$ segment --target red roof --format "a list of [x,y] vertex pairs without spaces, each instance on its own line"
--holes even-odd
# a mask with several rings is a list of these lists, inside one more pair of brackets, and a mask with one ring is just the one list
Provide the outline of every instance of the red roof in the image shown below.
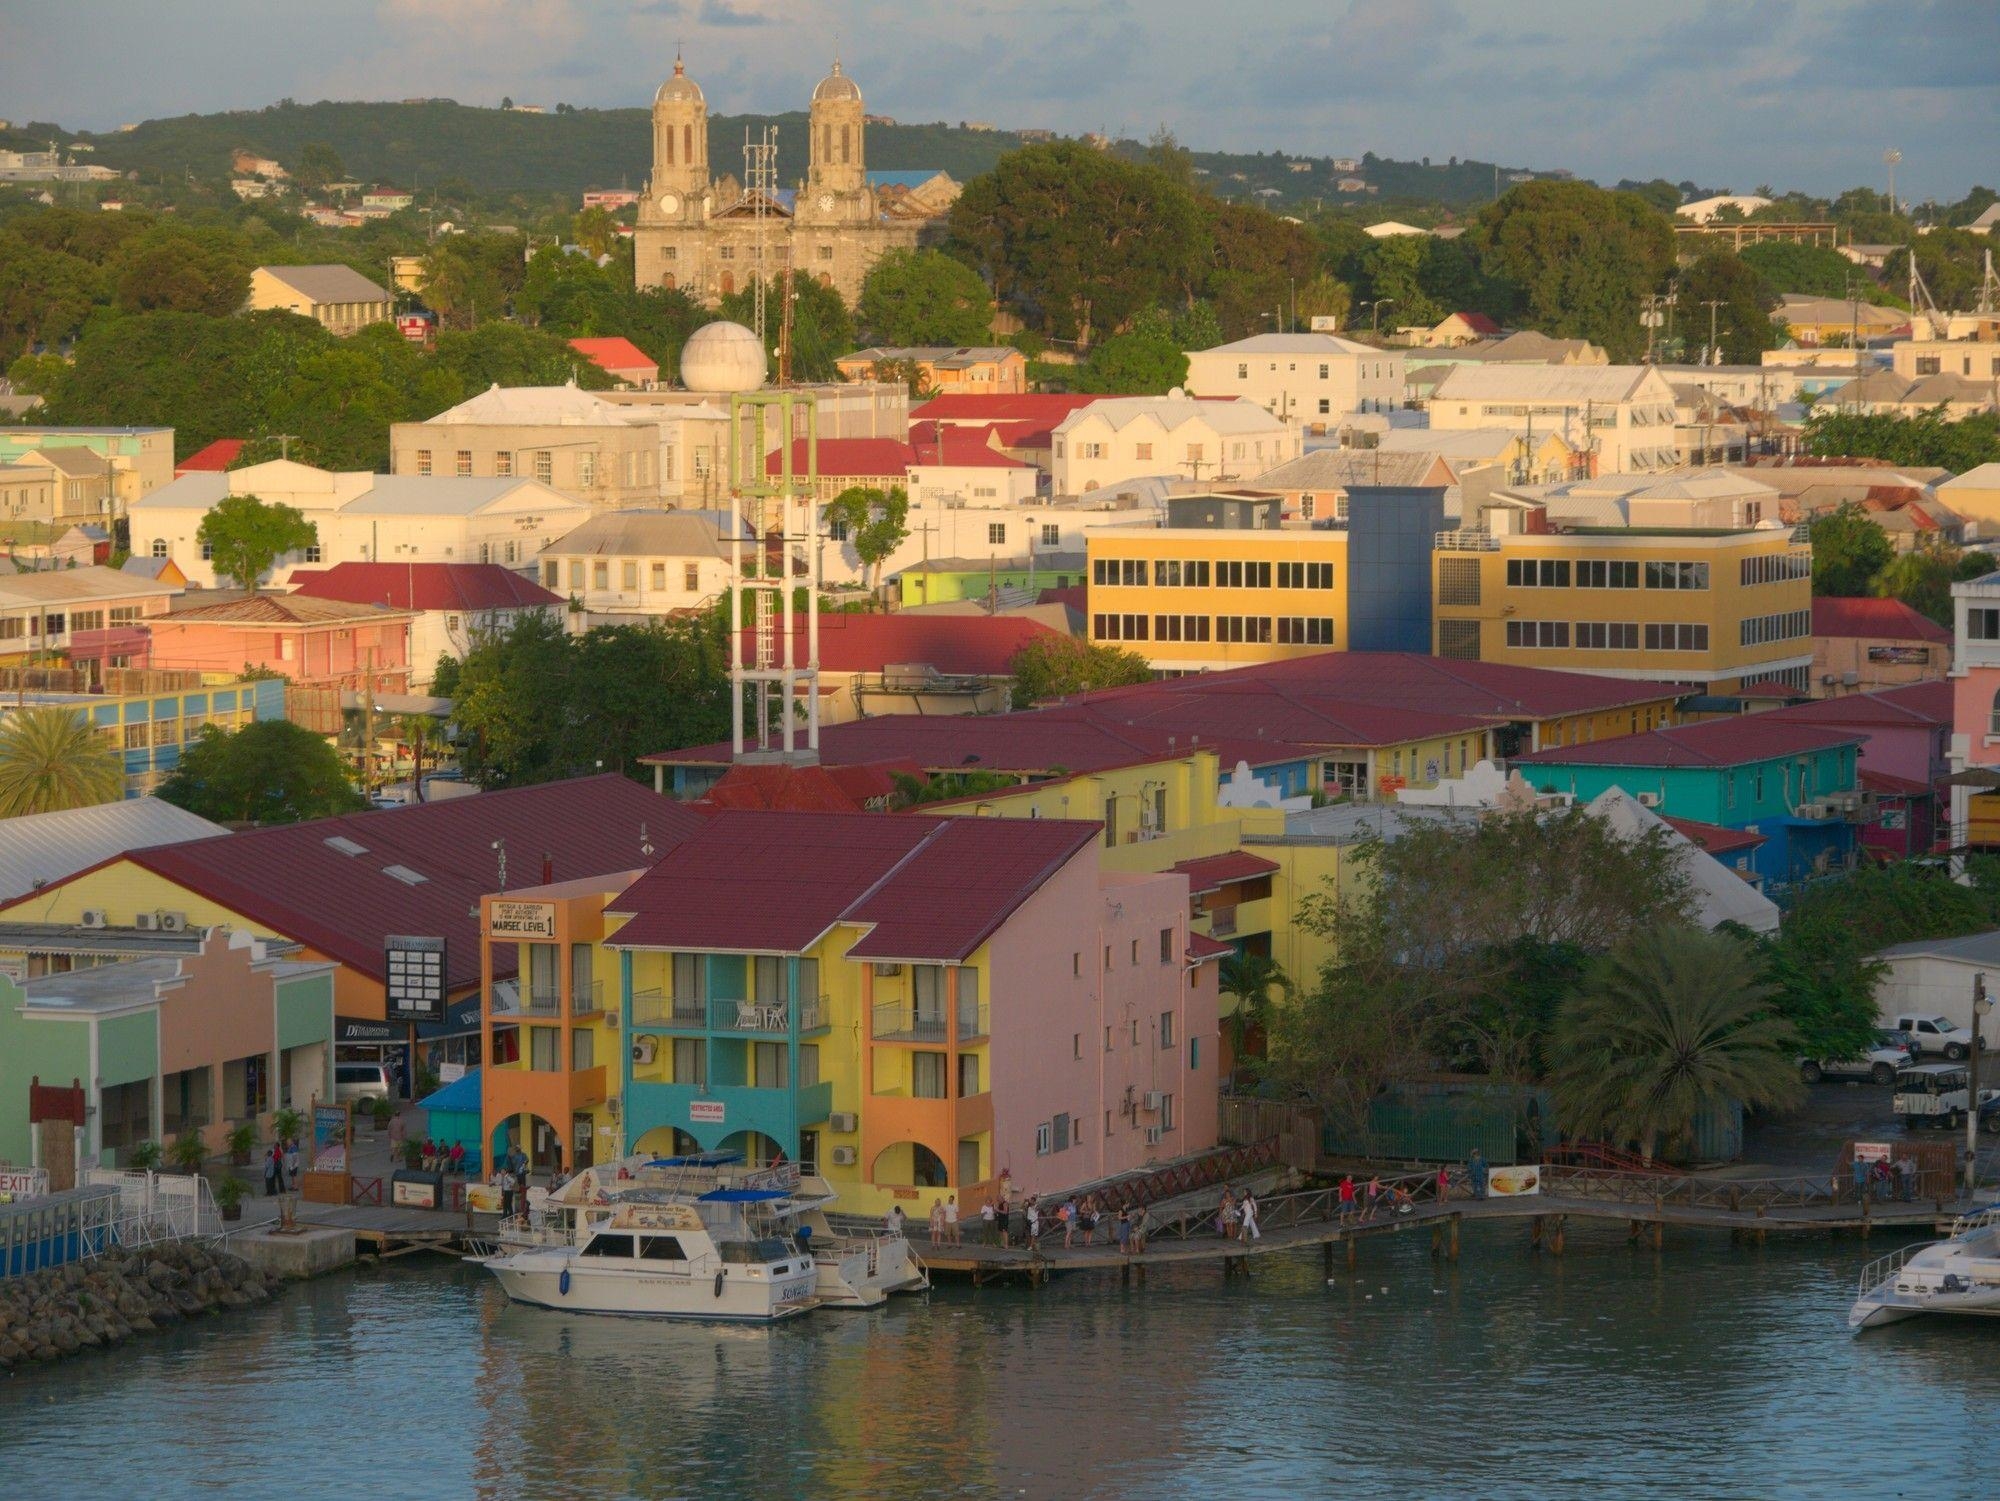
[[[945,676],[1008,676],[1013,656],[1032,640],[1062,635],[1035,621],[1021,617],[912,614],[833,614],[820,617],[820,667],[827,672],[880,672],[892,664],[928,664]],[[794,648],[797,660],[805,661],[809,636],[803,623],[795,625]],[[746,631],[743,638],[749,644],[753,634]]]
[[848,952],[853,958],[956,961],[968,956],[1063,864],[1094,846],[1102,825],[1085,821],[946,818],[837,813],[778,813],[723,810],[682,841],[619,898],[613,910],[631,917],[610,942],[616,947],[798,953],[840,921],[870,928]]
[[910,444],[913,463],[931,466],[956,467],[1028,468],[1032,467],[1001,452],[991,440],[992,429],[932,424],[912,425]]
[[1768,711],[1771,716],[1793,721],[1836,727],[1905,728],[1950,727],[1954,722],[1953,690],[1949,681],[1937,679],[1876,691],[1801,702]]
[[514,571],[497,564],[343,562],[325,570],[295,571],[291,578],[295,595],[360,604],[378,604],[401,610],[470,612],[562,606],[564,599]]
[[1932,796],[1936,791],[1930,784],[1889,773],[1863,769],[1859,773],[1859,784],[1865,790],[1893,796],[1912,797]]
[[[817,468],[820,475],[839,477],[900,479],[905,476],[913,460],[911,446],[897,440],[881,438],[821,438],[817,446]],[[807,461],[807,440],[797,439],[793,446],[792,461],[795,473],[804,474]],[[774,450],[767,458],[767,474],[779,474],[781,467],[781,456]]]
[[1485,336],[1500,336],[1503,332],[1501,326],[1489,316],[1482,313],[1461,311],[1454,315],[1475,332]]
[[[740,764],[732,767],[701,799],[702,804],[717,808],[833,812],[869,812],[869,803],[886,800],[896,791],[892,767],[884,765],[856,766],[807,766]],[[893,769],[904,770],[923,781],[922,773],[912,765]]]
[[1280,868],[1276,862],[1242,851],[1232,851],[1214,856],[1181,861],[1171,867],[1172,871],[1188,876],[1191,896],[1216,891],[1225,885],[1254,879],[1277,872]]
[[1051,429],[1075,411],[1103,398],[1093,394],[1065,393],[962,394],[938,394],[909,412],[911,425],[936,420],[959,424],[976,424],[998,422],[1024,422]]
[[[512,888],[539,883],[546,858],[556,880],[615,874],[647,865],[646,844],[664,851],[707,820],[702,812],[659,796],[621,775],[602,775],[234,834],[225,838],[137,850],[124,858],[247,918],[261,930],[290,938],[376,980],[382,979],[385,938],[393,933],[445,937],[448,984],[455,989],[479,983],[478,899],[501,888],[495,840],[505,842]],[[504,946],[494,950],[495,970],[512,973],[512,951]]]
[[1734,829],[1689,819],[1663,816],[1661,820],[1712,855],[1717,857],[1758,847],[1767,842],[1766,836],[1743,829]]
[[622,376],[637,371],[650,372],[652,377],[657,378],[659,364],[624,337],[585,337],[569,339],[570,346],[610,374]]
[[1196,962],[1228,957],[1236,953],[1233,945],[1190,930],[1186,950],[1189,959]]
[[1914,640],[1950,645],[1952,633],[1898,599],[1819,597],[1812,600],[1812,632],[1814,636],[1898,640]]
[[1558,747],[1514,758],[1515,764],[1537,764],[1700,768],[1736,766],[1814,752],[1866,740],[1863,733],[1797,722],[1779,711],[1701,721],[1574,746]]
[[245,440],[229,438],[215,440],[176,465],[175,470],[176,476],[192,472],[220,472],[228,470],[237,460],[245,444]]

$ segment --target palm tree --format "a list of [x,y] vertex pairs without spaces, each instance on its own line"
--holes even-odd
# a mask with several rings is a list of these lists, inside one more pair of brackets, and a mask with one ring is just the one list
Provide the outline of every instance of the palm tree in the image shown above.
[[116,800],[123,794],[123,770],[120,757],[79,714],[68,708],[17,709],[0,728],[0,818],[84,807]]
[[1803,1093],[1795,1062],[1797,1037],[1790,1023],[1770,1009],[1771,990],[1750,947],[1730,935],[1671,926],[1635,934],[1602,958],[1562,1007],[1552,1040],[1553,1082],[1559,1115],[1570,1130],[1620,1143],[1636,1141],[1649,1162],[1661,1146],[1684,1143],[1702,1112],[1731,1101],[1765,1108],[1796,1104]]
[[1222,993],[1236,998],[1236,1006],[1225,1021],[1238,1074],[1244,1072],[1244,1057],[1255,1036],[1266,1032],[1275,1000],[1290,997],[1296,992],[1293,982],[1278,963],[1267,955],[1239,953],[1222,960],[1217,986]]
[[412,758],[412,778],[415,801],[423,802],[423,775],[427,756],[434,755],[435,745],[430,738],[434,729],[433,722],[429,716],[421,714],[399,715],[390,727],[390,734],[408,747]]

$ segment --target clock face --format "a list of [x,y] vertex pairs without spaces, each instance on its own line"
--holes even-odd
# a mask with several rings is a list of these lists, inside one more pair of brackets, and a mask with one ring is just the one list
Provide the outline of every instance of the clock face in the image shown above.
[[657,203],[662,212],[671,214],[677,211],[680,206],[680,199],[674,193],[668,193],[660,196]]
[[817,206],[823,212],[831,211],[834,205],[834,197],[828,193],[822,193],[817,200]]

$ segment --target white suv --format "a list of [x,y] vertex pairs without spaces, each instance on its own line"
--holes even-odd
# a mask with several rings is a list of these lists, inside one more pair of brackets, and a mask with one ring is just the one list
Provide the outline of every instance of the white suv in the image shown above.
[[1891,1030],[1878,1034],[1877,1044],[1857,1056],[1834,1059],[1799,1059],[1801,1079],[1807,1084],[1815,1084],[1824,1079],[1865,1079],[1879,1085],[1894,1084],[1898,1071],[1915,1060],[1915,1055],[1903,1033]]

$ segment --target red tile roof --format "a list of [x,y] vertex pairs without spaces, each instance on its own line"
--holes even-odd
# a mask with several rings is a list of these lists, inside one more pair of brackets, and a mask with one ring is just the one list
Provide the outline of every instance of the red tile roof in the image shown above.
[[1277,862],[1243,851],[1233,851],[1213,856],[1180,861],[1171,867],[1172,871],[1188,877],[1191,896],[1216,891],[1227,885],[1269,875],[1281,869]]
[[1500,325],[1488,315],[1476,312],[1461,311],[1455,314],[1472,331],[1488,336],[1500,336],[1503,331]]
[[909,411],[911,425],[938,420],[955,423],[1027,422],[1051,429],[1075,411],[1103,398],[1092,394],[1017,393],[1013,394],[944,394],[935,396]]
[[[246,832],[208,841],[136,850],[124,858],[251,920],[260,929],[295,940],[376,980],[382,979],[385,938],[393,933],[444,937],[447,941],[447,981],[453,989],[476,984],[481,970],[477,908],[480,897],[500,889],[495,840],[505,841],[512,888],[538,883],[547,858],[555,880],[613,874],[649,864],[643,845],[651,844],[656,855],[707,822],[703,812],[664,798],[620,775],[603,775]],[[495,948],[496,972],[512,973],[512,950]],[[414,882],[387,872],[393,867],[423,877]],[[333,838],[352,842],[353,851],[330,844]]]
[[1812,634],[1817,637],[1917,640],[1929,643],[1951,644],[1952,633],[1901,601],[1888,598],[1857,598],[1819,597],[1812,600]]
[[[906,475],[913,460],[911,445],[892,439],[878,438],[821,438],[817,446],[817,470],[823,476],[863,478],[900,478]],[[793,444],[792,461],[795,473],[804,473],[807,460],[807,441],[799,438]],[[767,474],[779,474],[781,467],[781,456],[775,450],[766,457]]]
[[1190,930],[1185,953],[1191,961],[1198,962],[1229,957],[1235,953],[1233,945]]
[[237,460],[246,440],[225,438],[213,441],[175,466],[176,476],[192,472],[220,472],[228,470]]
[[473,612],[562,606],[564,598],[499,564],[343,562],[325,570],[295,571],[291,577],[295,595],[358,604],[381,605],[400,610]]
[[799,953],[839,922],[870,928],[849,952],[855,958],[955,961],[964,959],[1065,863],[1094,846],[1102,825],[1084,821],[980,819],[723,810],[671,850],[619,898],[613,910],[630,918],[610,942],[617,947]]
[[1792,721],[1836,727],[1949,727],[1954,721],[1952,684],[1941,678],[1868,693],[1849,694],[1825,699],[1811,700],[1768,711],[1768,715]]
[[[212,625],[262,627],[285,625],[308,627],[350,627],[358,622],[407,619],[406,613],[374,605],[300,594],[273,594],[268,592],[209,603],[185,602],[165,615],[149,618],[147,624],[155,631],[184,623]],[[200,596],[184,596],[184,600],[195,601]]]
[[988,439],[992,429],[943,425],[938,423],[912,424],[910,442],[913,464],[947,467],[980,467],[1021,469],[1033,467],[1002,452]]
[[569,339],[570,346],[610,374],[622,376],[635,371],[649,371],[657,378],[658,363],[624,337],[585,337]]
[[1695,768],[1736,766],[1818,751],[1866,740],[1861,732],[1800,723],[1774,711],[1705,721],[1572,746],[1554,748],[1514,758],[1516,765],[1539,765],[1673,767]]
[[1662,816],[1662,821],[1701,847],[1712,856],[1720,856],[1755,848],[1767,842],[1766,836],[1746,830],[1728,828],[1690,819]]
[[[1062,635],[1033,620],[1020,617],[911,614],[874,615],[836,614],[820,617],[820,666],[827,672],[879,672],[892,664],[929,664],[943,675],[1009,676],[1013,656],[1032,640]],[[794,649],[799,661],[805,660],[808,634],[803,624],[795,626]],[[744,632],[746,644],[752,633]]]
[[894,771],[902,771],[924,781],[922,772],[913,765],[807,766],[741,764],[734,766],[704,794],[700,803],[716,808],[835,812],[867,812],[869,803],[886,799],[895,793]]
[[1932,796],[1936,791],[1930,784],[1889,773],[1862,769],[1858,777],[1859,785],[1865,790],[1893,796],[1913,797]]

